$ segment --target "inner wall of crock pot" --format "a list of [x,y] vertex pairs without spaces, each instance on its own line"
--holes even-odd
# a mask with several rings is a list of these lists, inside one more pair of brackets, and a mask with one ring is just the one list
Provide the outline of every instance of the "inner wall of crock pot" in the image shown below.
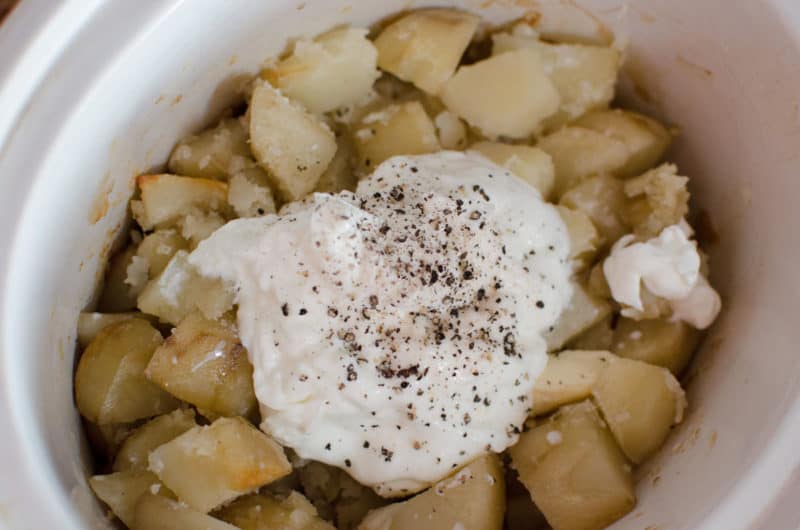
[[[790,199],[800,193],[800,182],[791,175],[792,148],[800,137],[794,87],[800,86],[798,51],[767,4],[659,0],[640,8],[617,1],[601,0],[581,4],[630,41],[624,100],[650,109],[682,129],[671,156],[692,179],[695,207],[708,211],[719,238],[711,248],[713,278],[724,296],[725,312],[710,334],[690,374],[688,419],[673,435],[660,455],[641,470],[639,505],[633,515],[614,528],[694,528],[750,468],[762,448],[768,444],[797,391],[798,359],[781,324],[800,294],[792,269],[800,252],[800,240],[793,231],[800,218]],[[121,227],[135,175],[163,164],[177,138],[212,120],[232,99],[236,77],[256,71],[263,60],[282,49],[287,38],[314,34],[342,23],[368,24],[398,10],[426,4],[401,0],[377,2],[312,1],[223,3],[212,0],[195,0],[144,7],[128,2],[109,2],[79,37],[54,74],[52,91],[73,80],[63,107],[64,124],[41,149],[42,164],[27,202],[13,252],[10,299],[16,310],[9,325],[18,334],[19,364],[15,366],[21,414],[30,416],[31,456],[40,460],[66,495],[87,501],[79,504],[95,522],[102,517],[86,489],[79,425],[72,398],[75,325],[78,312],[89,304],[110,242]],[[547,22],[591,30],[597,23],[570,2],[529,3],[547,13]],[[495,21],[516,17],[523,2],[474,2],[441,1],[474,9]],[[757,45],[741,36],[746,32],[761,36]],[[712,38],[706,23],[712,18],[717,25]],[[56,98],[43,86],[43,101]]]

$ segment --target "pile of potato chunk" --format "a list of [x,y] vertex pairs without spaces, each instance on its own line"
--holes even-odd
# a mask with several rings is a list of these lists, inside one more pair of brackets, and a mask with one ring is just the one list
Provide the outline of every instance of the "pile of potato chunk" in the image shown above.
[[[178,141],[163,173],[139,176],[131,211],[136,225],[126,246],[110,259],[97,312],[80,314],[77,333],[81,355],[75,377],[75,398],[96,457],[97,473],[88,483],[117,519],[133,530],[171,529],[416,530],[518,530],[541,524],[557,530],[600,530],[632,510],[636,500],[632,469],[656,452],[683,415],[686,402],[678,379],[700,338],[697,330],[669,319],[669,305],[646,292],[643,312],[622,308],[612,299],[601,266],[613,242],[629,232],[643,240],[682,220],[688,213],[686,181],[672,164],[660,164],[672,136],[662,124],[638,113],[610,108],[622,55],[612,46],[544,41],[527,22],[488,30],[474,14],[450,9],[423,9],[404,14],[375,31],[346,27],[299,41],[255,77],[247,93],[246,113],[226,115],[212,127]],[[570,233],[574,293],[571,303],[546,336],[550,360],[535,386],[528,428],[506,455],[486,454],[415,497],[389,503],[336,468],[300,460],[256,427],[260,420],[248,354],[237,335],[235,295],[223,282],[202,277],[186,259],[198,243],[232,218],[271,215],[314,192],[334,193],[355,187],[360,177],[391,156],[438,152],[443,149],[473,150],[513,172],[557,206]]]

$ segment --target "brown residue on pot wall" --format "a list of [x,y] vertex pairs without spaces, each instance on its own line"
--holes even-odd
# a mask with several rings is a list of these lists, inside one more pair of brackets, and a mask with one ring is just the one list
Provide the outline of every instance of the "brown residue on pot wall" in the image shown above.
[[89,222],[94,225],[102,219],[108,212],[110,205],[110,195],[113,190],[113,183],[108,172],[104,176],[98,192],[93,201],[89,213]]

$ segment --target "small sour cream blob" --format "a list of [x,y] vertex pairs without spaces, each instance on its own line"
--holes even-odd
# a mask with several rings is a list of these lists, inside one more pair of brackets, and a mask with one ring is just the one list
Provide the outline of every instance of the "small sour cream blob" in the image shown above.
[[556,208],[544,202],[536,189],[478,154],[443,152],[431,155],[391,158],[360,182],[356,193],[316,194],[303,203],[294,204],[287,215],[233,220],[200,244],[189,259],[204,275],[222,278],[236,287],[239,331],[254,366],[255,391],[262,408],[262,429],[302,457],[338,466],[385,496],[401,495],[420,490],[486,451],[500,452],[514,443],[531,408],[532,387],[548,358],[542,332],[553,325],[571,297],[568,234]]

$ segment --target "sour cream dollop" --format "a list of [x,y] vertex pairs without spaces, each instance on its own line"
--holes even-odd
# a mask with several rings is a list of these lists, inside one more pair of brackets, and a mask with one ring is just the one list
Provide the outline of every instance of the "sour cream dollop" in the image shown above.
[[199,245],[189,259],[204,275],[223,278],[237,290],[239,333],[254,366],[254,382],[263,417],[262,429],[302,457],[344,468],[358,481],[389,497],[421,490],[484,452],[500,452],[515,443],[530,410],[533,384],[548,360],[542,333],[554,324],[571,297],[568,233],[556,209],[542,200],[537,190],[477,153],[442,152],[430,155],[390,158],[359,184],[356,193],[318,194],[291,208],[288,215],[232,220]]

